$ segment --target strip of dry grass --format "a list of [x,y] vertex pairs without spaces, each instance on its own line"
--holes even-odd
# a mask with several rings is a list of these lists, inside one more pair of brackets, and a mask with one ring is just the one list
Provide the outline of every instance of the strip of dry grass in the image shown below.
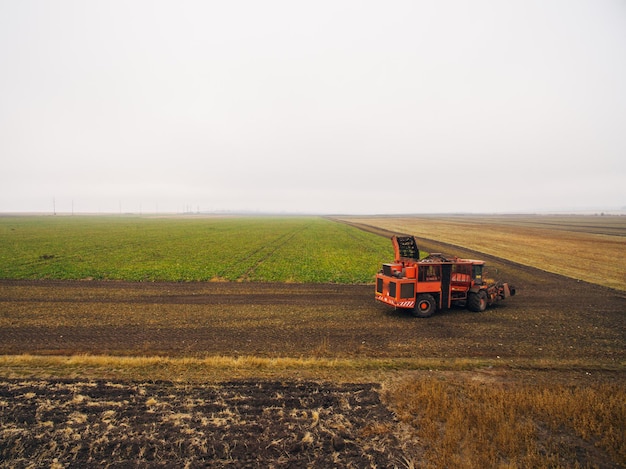
[[127,356],[123,357],[103,355],[47,356],[27,355],[0,355],[0,375],[9,378],[33,377],[38,378],[76,378],[138,380],[168,380],[186,382],[216,382],[234,379],[301,379],[331,379],[335,381],[351,381],[355,382],[370,381],[375,377],[390,371],[418,369],[447,368],[463,369],[488,364],[470,360],[412,359],[338,359],[317,357],[303,358],[265,358],[253,356],[211,356],[203,358],[174,358],[154,356],[146,357]]
[[156,356],[121,356],[100,355],[46,356],[25,354],[21,355],[0,355],[0,376],[7,378],[58,378],[160,380],[187,382],[216,382],[234,379],[270,378],[275,379],[330,379],[337,382],[358,382],[384,379],[389,374],[415,370],[439,370],[462,371],[489,368],[516,370],[536,370],[565,371],[587,369],[601,371],[623,371],[625,363],[613,364],[586,359],[568,360],[520,359],[512,361],[464,358],[449,359],[435,358],[330,358],[319,357],[295,358],[288,357],[266,358],[254,356],[210,356],[203,358],[175,358]]
[[[624,263],[626,248],[626,217],[569,217],[537,218],[504,216],[500,217],[433,217],[388,217],[346,218],[349,222],[360,223],[399,233],[407,233],[420,237],[461,246],[562,275],[626,291],[626,268]],[[595,223],[590,226],[590,219]]]

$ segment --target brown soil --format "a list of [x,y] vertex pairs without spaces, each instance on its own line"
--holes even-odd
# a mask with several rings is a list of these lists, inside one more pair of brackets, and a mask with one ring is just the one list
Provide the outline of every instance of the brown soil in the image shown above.
[[[428,319],[417,319],[374,302],[372,285],[317,285],[234,283],[150,283],[34,281],[0,281],[0,354],[72,354],[153,355],[202,357],[212,355],[278,357],[385,357],[482,358],[502,361],[503,368],[533,359],[545,363],[570,360],[619,369],[626,359],[626,294],[422,239],[422,249],[488,260],[493,276],[516,284],[517,295],[479,315],[460,308],[441,312]],[[103,460],[115,467],[180,467],[186,462],[191,467],[402,467],[401,451],[390,431],[393,416],[380,404],[374,384],[346,385],[309,382],[233,382],[210,386],[155,383],[3,379],[0,385],[0,467],[99,465]]]

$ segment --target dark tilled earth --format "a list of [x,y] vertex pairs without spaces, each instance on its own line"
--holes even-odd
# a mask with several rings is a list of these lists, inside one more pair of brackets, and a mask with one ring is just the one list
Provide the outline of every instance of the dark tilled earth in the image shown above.
[[83,382],[76,380],[3,380],[0,385],[0,467],[165,467],[172,468],[231,467],[236,468],[301,467],[393,467],[400,462],[398,443],[390,430],[391,414],[381,403],[373,385],[263,382],[237,382],[214,385],[178,385],[166,382],[143,383]]
[[[490,264],[492,276],[514,283],[519,294],[479,315],[459,308],[441,312],[428,319],[417,319],[373,301],[373,286],[228,283],[141,283],[70,281],[0,281],[0,354],[68,355],[73,354],[151,355],[204,357],[212,355],[278,357],[384,357],[483,358],[502,360],[503,366],[533,359],[548,365],[552,361],[597,364],[619,368],[626,358],[626,294],[457,248],[422,240],[422,249],[484,259]],[[0,382],[0,467],[356,467],[403,467],[402,453],[391,431],[393,417],[379,401],[376,385],[303,382],[232,382],[212,385],[3,378]]]

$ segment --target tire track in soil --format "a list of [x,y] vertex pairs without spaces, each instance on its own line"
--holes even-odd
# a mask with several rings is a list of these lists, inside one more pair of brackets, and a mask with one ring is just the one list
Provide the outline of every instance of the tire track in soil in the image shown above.
[[[246,265],[248,261],[261,253],[263,253],[259,259],[248,269],[237,277],[236,281],[245,281],[249,279],[249,275],[255,270],[258,265],[268,258],[289,240],[293,238],[296,234],[305,228],[292,231],[279,236],[273,240],[264,244],[258,249],[252,251],[238,258],[219,271],[216,276],[219,278],[227,278],[228,272],[235,271],[237,266]],[[265,254],[268,250],[269,254]]]
[[[263,255],[243,274],[236,280],[240,281],[246,281],[250,279],[250,275],[262,264],[281,248],[294,238],[297,234],[309,228],[306,225],[305,227],[295,230],[278,238],[271,243],[264,245],[258,252],[263,252]],[[244,261],[248,260],[252,255],[242,260]]]

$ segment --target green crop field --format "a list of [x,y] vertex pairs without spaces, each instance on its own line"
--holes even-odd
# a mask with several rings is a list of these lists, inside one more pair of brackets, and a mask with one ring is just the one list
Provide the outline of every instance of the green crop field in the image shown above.
[[27,279],[95,279],[143,281],[251,281],[331,283],[371,283],[381,261],[392,258],[393,251],[389,240],[320,217],[173,218],[68,216],[64,217],[41,216],[37,217],[0,217],[0,278]]

